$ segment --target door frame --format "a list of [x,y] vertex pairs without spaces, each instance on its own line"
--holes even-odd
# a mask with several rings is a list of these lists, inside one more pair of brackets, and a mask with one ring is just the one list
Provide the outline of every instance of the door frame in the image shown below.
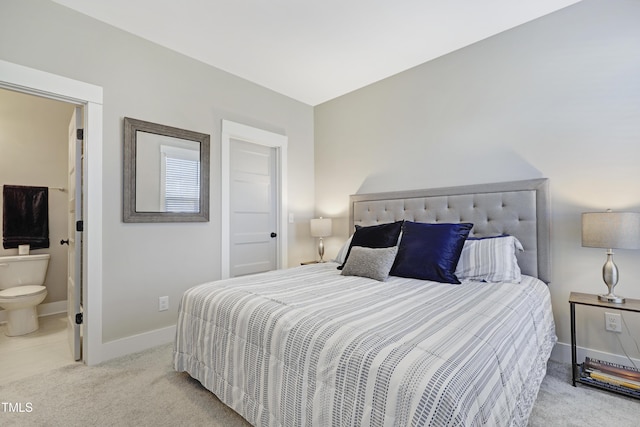
[[102,87],[5,61],[0,59],[0,87],[11,90],[61,101],[83,107],[84,117],[83,202],[83,218],[84,224],[82,254],[83,269],[82,280],[84,311],[82,349],[84,364],[93,365],[102,362],[102,199],[103,93]]
[[82,180],[83,176],[82,153],[84,144],[83,139],[78,137],[78,129],[84,129],[83,119],[83,107],[75,105],[68,127],[69,131],[67,144],[68,148],[67,181],[67,223],[68,227],[67,234],[67,333],[69,347],[75,361],[82,361],[82,326],[76,322],[76,316],[81,313],[82,303],[80,299],[82,292],[82,233],[76,229],[77,221],[83,221],[82,201],[83,197]]
[[232,138],[276,149],[275,150],[276,162],[276,192],[278,199],[276,206],[276,218],[278,239],[276,260],[278,269],[288,267],[288,248],[287,197],[287,151],[288,137],[283,135],[256,128],[227,120],[222,120],[221,143],[221,278],[230,278],[230,272],[230,147]]

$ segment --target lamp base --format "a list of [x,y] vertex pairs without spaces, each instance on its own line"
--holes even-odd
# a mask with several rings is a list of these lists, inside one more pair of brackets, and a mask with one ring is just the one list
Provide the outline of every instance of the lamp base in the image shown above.
[[608,289],[608,294],[600,294],[598,300],[616,304],[620,304],[625,302],[625,298],[615,295],[614,289],[618,281],[618,269],[613,260],[613,250],[608,248],[607,255],[607,260],[603,266],[602,271],[603,279]]
[[612,294],[602,294],[598,296],[599,300],[602,301],[617,304],[621,304],[625,302],[625,298]]
[[323,263],[325,262],[323,258],[325,250],[323,240],[322,236],[321,238],[320,236],[318,248],[318,253],[320,257],[319,263]]

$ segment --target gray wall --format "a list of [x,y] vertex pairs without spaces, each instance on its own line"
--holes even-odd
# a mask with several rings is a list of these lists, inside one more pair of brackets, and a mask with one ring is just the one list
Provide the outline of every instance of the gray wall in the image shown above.
[[[103,139],[103,341],[107,342],[175,324],[180,296],[188,287],[220,277],[220,126],[223,118],[289,136],[288,159],[290,213],[295,213],[296,221],[289,229],[289,261],[291,265],[312,257],[314,247],[308,231],[308,220],[313,214],[313,111],[311,107],[116,29],[46,0],[0,0],[0,59],[101,86],[104,90]],[[125,116],[211,134],[211,221],[207,223],[177,224],[122,224],[122,121]],[[170,296],[170,311],[158,312],[158,296]]]
[[[315,108],[316,214],[337,218],[333,228],[341,236],[326,239],[328,255],[333,256],[349,232],[346,219],[348,194],[435,187],[549,177],[552,197],[552,240],[553,272],[551,290],[559,340],[570,343],[568,298],[570,291],[600,293],[606,289],[600,274],[606,251],[581,247],[580,213],[595,210],[640,210],[640,0],[586,0],[578,4],[503,33],[321,105]],[[579,345],[616,354],[624,354],[614,334],[604,332],[603,312],[579,307]],[[640,252],[619,250],[615,257],[621,273],[619,294],[640,299]],[[640,319],[632,314],[623,315],[636,338],[640,337]],[[638,358],[635,345],[626,332],[620,335],[627,351]]]

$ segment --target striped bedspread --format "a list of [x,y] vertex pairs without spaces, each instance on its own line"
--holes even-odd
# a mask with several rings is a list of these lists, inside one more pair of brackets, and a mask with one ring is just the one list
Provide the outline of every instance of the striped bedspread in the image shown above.
[[526,275],[521,284],[465,282],[460,286],[393,277],[386,282],[377,282],[366,278],[341,276],[334,263],[326,263],[213,282],[192,288],[184,294],[180,307],[174,353],[174,366],[177,371],[186,371],[252,424],[258,426],[525,426],[546,369],[546,363],[556,339],[549,292],[545,284]]

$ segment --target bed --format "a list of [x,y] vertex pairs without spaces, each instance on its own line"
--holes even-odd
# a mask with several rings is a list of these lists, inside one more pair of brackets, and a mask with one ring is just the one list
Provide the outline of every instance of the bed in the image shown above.
[[[353,195],[350,200],[350,230],[357,230],[338,256],[338,262],[328,262],[202,284],[186,291],[181,301],[174,350],[174,369],[188,373],[254,426],[421,426],[526,425],[556,339],[548,288],[550,273],[548,180],[535,180],[415,191]],[[462,248],[455,259],[458,284],[413,277],[415,261],[406,245],[426,230],[439,233],[454,230]],[[362,234],[380,228],[388,229],[400,222],[401,232],[392,246],[352,245]],[[374,259],[375,271],[392,255],[393,261],[387,276],[375,280],[364,274],[344,273],[368,264],[360,261]],[[478,257],[478,248],[485,248],[512,247],[506,270],[498,257]],[[487,272],[506,271],[517,276],[467,276],[469,270]],[[400,267],[406,258],[409,274]]]

